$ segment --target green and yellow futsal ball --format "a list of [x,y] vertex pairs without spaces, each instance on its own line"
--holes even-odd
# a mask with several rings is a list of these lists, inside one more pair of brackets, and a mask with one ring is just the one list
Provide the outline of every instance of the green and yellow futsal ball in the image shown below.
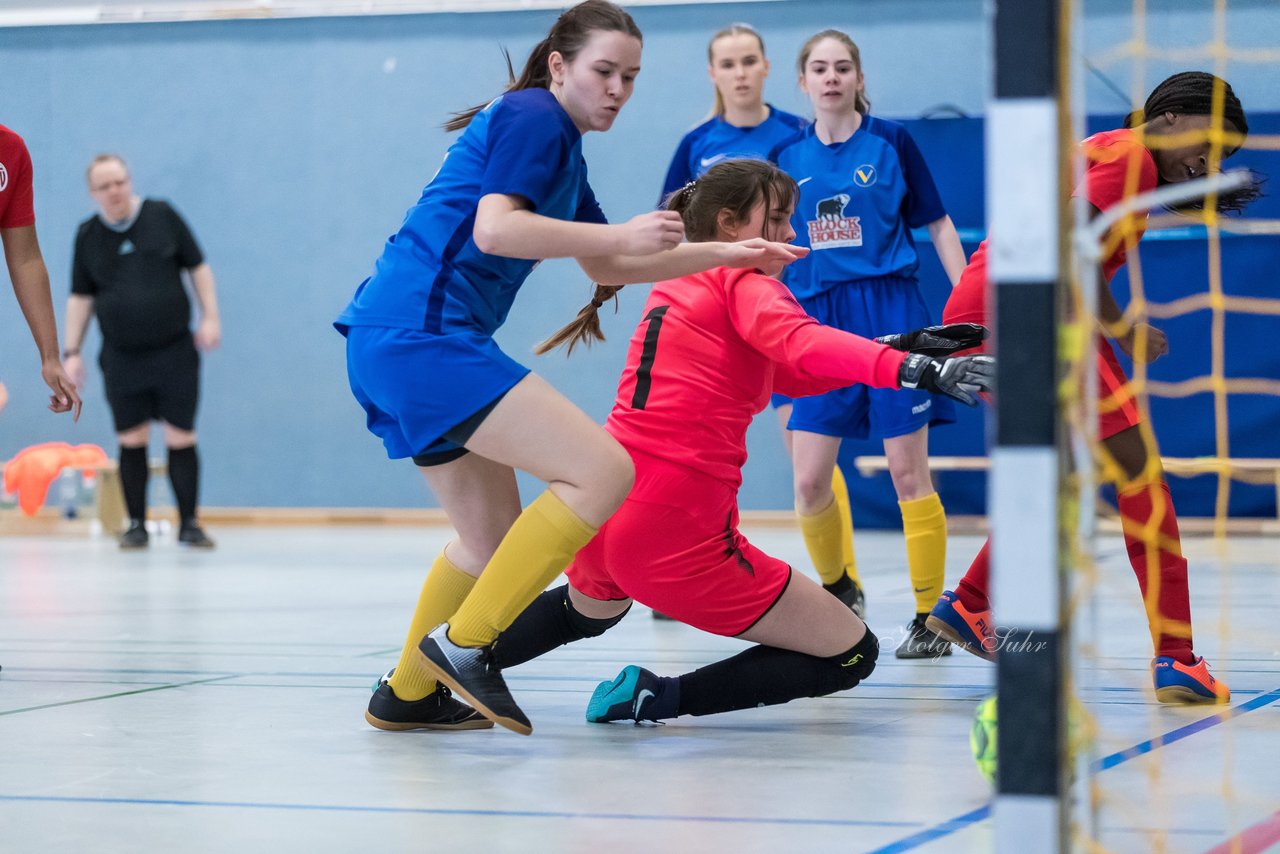
[[[972,753],[980,773],[994,785],[997,765],[997,697],[992,695],[979,704],[975,710],[970,732],[970,744]],[[1076,696],[1071,696],[1068,705],[1068,755],[1072,762],[1077,753],[1087,748],[1092,734],[1092,720]]]
[[989,781],[994,783],[997,765],[997,713],[996,696],[992,695],[978,705],[975,711],[970,733],[970,742],[971,750],[980,773]]

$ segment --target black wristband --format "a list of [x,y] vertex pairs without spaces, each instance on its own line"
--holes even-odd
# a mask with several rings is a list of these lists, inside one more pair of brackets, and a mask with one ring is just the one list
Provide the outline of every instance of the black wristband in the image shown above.
[[937,391],[936,382],[938,363],[932,358],[918,353],[908,353],[899,370],[899,382],[901,388],[912,389],[919,388],[930,391]]
[[62,351],[61,358],[64,360],[74,356],[80,356],[80,349],[70,349]]

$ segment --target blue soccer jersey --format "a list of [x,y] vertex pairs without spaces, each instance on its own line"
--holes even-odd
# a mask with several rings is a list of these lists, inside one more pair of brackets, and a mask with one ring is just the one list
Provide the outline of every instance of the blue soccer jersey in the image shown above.
[[798,298],[805,299],[848,282],[888,276],[914,277],[919,259],[910,231],[942,218],[946,212],[929,170],[917,146],[901,124],[865,115],[859,130],[843,143],[824,145],[811,126],[773,150],[769,158],[796,180],[801,193],[792,220],[797,245],[810,247],[811,254],[785,267],[783,278]]
[[588,183],[580,133],[554,96],[547,89],[533,88],[503,94],[475,117],[460,138],[450,147],[442,165],[408,213],[398,232],[389,238],[370,278],[364,281],[336,323],[347,326],[375,326],[419,330],[438,335],[462,330],[491,335],[504,322],[517,291],[538,262],[485,254],[476,247],[472,233],[479,199],[488,193],[521,196],[536,214],[568,221],[607,222]]
[[719,116],[713,117],[695,128],[684,136],[671,162],[663,187],[662,198],[699,176],[716,163],[738,157],[766,158],[775,146],[794,135],[808,124],[807,120],[768,105],[770,112],[765,121],[753,127],[738,127],[730,124]]

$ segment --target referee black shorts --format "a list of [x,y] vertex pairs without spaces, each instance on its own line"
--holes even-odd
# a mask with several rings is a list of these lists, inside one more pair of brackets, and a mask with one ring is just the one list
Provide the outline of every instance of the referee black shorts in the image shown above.
[[99,362],[103,372],[106,397],[112,411],[116,432],[122,432],[154,420],[161,420],[181,430],[193,430],[199,395],[199,373],[200,357],[190,334],[174,343],[150,350],[133,352],[115,349],[104,343]]

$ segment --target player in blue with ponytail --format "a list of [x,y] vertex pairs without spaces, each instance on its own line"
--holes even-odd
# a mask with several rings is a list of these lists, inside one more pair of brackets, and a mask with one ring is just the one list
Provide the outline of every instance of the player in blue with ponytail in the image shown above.
[[[365,719],[381,729],[474,729],[496,723],[527,735],[532,725],[511,696],[491,654],[492,642],[561,571],[626,497],[633,481],[633,465],[623,447],[565,397],[500,350],[492,336],[503,323],[519,288],[541,258],[574,257],[595,282],[619,285],[673,278],[722,265],[748,268],[801,256],[805,250],[763,240],[681,245],[684,225],[676,212],[650,212],[618,225],[608,225],[588,182],[580,142],[587,131],[608,131],[630,97],[640,68],[641,33],[625,10],[604,0],[588,0],[564,12],[531,54],[520,77],[496,101],[458,113],[445,127],[464,130],[335,325],[346,336],[349,385],[391,459],[413,458],[457,532],[436,559],[426,579],[399,662],[373,693]],[[548,489],[522,511],[514,470],[523,470],[548,483]]]

